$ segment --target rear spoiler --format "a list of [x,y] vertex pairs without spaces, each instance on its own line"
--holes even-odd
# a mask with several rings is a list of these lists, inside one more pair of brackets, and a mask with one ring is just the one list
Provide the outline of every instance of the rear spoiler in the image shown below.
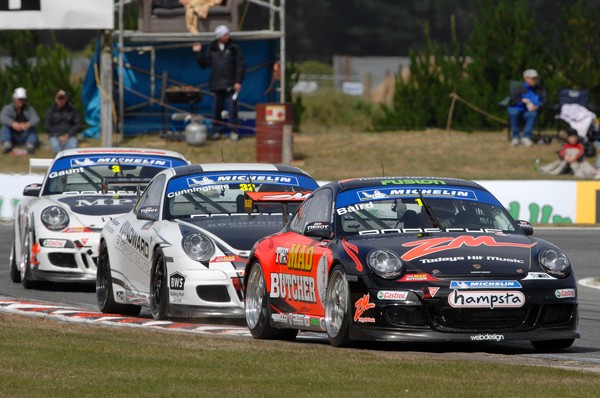
[[252,213],[255,203],[281,203],[283,206],[283,222],[287,223],[288,210],[287,209],[287,204],[292,203],[302,203],[313,191],[291,192],[250,192],[246,191],[244,198],[244,208],[247,213]]
[[103,177],[101,185],[101,189],[103,194],[107,193],[110,186],[129,187],[135,187],[136,194],[138,198],[143,188],[147,186],[152,179],[153,178],[127,177]]
[[30,158],[29,161],[29,174],[31,174],[33,169],[42,169],[46,170],[49,169],[52,164],[54,160],[55,159],[47,158]]

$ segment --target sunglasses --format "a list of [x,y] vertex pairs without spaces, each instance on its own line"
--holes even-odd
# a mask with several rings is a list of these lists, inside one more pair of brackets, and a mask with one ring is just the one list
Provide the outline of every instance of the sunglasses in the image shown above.
[[60,95],[62,96],[57,96],[56,99],[61,100],[67,99],[66,98],[66,96],[64,96]]

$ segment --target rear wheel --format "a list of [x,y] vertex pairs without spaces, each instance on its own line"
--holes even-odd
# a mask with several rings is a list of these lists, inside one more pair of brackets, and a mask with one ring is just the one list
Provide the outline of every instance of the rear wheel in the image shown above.
[[251,268],[246,289],[245,310],[247,325],[253,337],[257,339],[273,339],[292,340],[296,338],[298,330],[294,329],[279,329],[272,327],[270,323],[271,315],[271,309],[267,290],[262,268],[259,262],[255,262]]
[[556,351],[564,349],[571,347],[575,339],[558,339],[556,340],[534,341],[530,343],[538,350],[548,352]]
[[117,303],[114,299],[114,293],[113,295],[110,261],[107,245],[105,241],[102,241],[101,244],[97,263],[96,286],[96,293],[98,306],[101,312],[106,313],[114,313],[135,316],[139,315],[141,308],[140,306]]
[[33,244],[34,239],[31,232],[27,229],[25,233],[26,238],[22,250],[21,260],[20,279],[22,284],[25,289],[31,289],[36,287],[37,283],[32,280],[31,261],[31,256]]
[[10,277],[13,283],[19,283],[21,282],[21,278],[20,271],[17,265],[16,258],[16,253],[15,244],[13,243],[12,249],[10,257]]
[[162,250],[158,249],[155,253],[153,257],[150,287],[151,294],[150,295],[151,310],[153,318],[159,320],[163,320],[167,319],[167,315],[169,303],[167,276],[167,268],[165,258]]
[[331,273],[327,287],[325,307],[325,317],[326,329],[329,341],[334,346],[339,347],[348,345],[350,341],[349,335],[350,327],[350,291],[345,272],[340,266],[336,266]]

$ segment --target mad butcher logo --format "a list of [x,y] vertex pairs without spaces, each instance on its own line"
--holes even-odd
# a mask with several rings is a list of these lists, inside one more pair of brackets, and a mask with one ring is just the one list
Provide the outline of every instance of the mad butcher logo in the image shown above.
[[528,249],[536,245],[536,243],[527,244],[523,244],[507,242],[497,242],[493,236],[481,236],[477,237],[469,236],[460,236],[455,238],[449,237],[434,238],[404,243],[403,247],[415,247],[408,251],[402,256],[402,260],[409,261],[425,256],[448,250],[458,249],[464,246],[475,247],[479,246],[498,247],[526,248]]

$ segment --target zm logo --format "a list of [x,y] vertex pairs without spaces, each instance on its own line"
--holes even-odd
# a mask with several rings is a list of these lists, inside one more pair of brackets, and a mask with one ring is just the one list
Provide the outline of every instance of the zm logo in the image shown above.
[[41,11],[41,0],[0,0],[0,11]]

